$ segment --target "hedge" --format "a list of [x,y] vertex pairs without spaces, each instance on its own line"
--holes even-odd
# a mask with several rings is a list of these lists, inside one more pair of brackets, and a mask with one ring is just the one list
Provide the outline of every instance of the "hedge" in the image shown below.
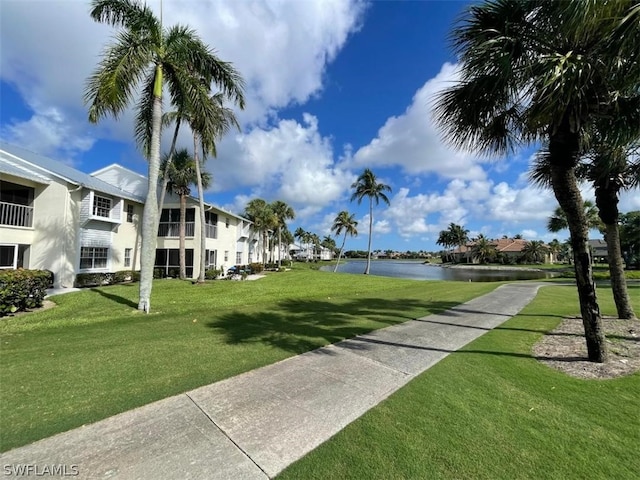
[[20,269],[16,270],[0,270],[0,317],[13,313],[29,309],[41,307],[46,293],[46,289],[53,284],[53,273],[46,270],[31,270]]
[[76,275],[75,286],[80,288],[89,287],[102,286],[135,281],[139,281],[140,276],[140,272],[125,270],[111,273],[84,273]]

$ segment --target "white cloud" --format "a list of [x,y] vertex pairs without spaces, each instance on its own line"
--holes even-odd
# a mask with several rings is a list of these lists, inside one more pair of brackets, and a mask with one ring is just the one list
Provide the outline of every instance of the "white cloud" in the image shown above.
[[[247,110],[238,116],[243,123],[262,122],[273,116],[275,109],[294,103],[302,103],[322,89],[323,74],[327,64],[335,58],[350,34],[357,30],[365,7],[363,0],[307,0],[303,2],[259,0],[238,2],[234,0],[214,0],[194,2],[165,2],[163,15],[167,25],[186,24],[195,29],[206,43],[214,47],[220,59],[233,62],[246,80]],[[115,30],[108,26],[96,23],[89,17],[89,2],[54,0],[39,3],[12,1],[3,2],[1,15],[2,45],[0,52],[0,77],[15,87],[35,114],[27,122],[11,123],[16,132],[23,132],[17,139],[28,139],[40,134],[39,125],[53,108],[68,121],[68,132],[59,138],[58,148],[65,142],[75,142],[74,135],[84,141],[90,136],[130,141],[133,135],[131,112],[125,113],[120,120],[106,119],[88,135],[86,125],[87,113],[82,97],[86,80],[95,67],[103,48]],[[159,2],[148,2],[150,7],[157,10]],[[56,139],[51,137],[49,148],[55,148]]]
[[481,160],[468,153],[462,152],[449,147],[443,142],[434,121],[432,111],[434,95],[457,78],[457,66],[446,62],[436,77],[429,80],[415,94],[411,105],[399,116],[390,117],[380,129],[376,138],[355,153],[352,160],[354,165],[371,167],[380,166],[400,166],[405,171],[411,174],[434,173],[446,178],[457,178],[465,180],[482,180],[487,176],[480,164]]

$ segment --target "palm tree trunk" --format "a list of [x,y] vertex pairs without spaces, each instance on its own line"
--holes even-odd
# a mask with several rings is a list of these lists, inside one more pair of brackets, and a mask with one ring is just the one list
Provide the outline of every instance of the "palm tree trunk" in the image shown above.
[[604,363],[607,356],[604,332],[602,326],[601,315],[597,301],[595,285],[593,280],[590,254],[588,246],[588,229],[582,201],[574,170],[575,160],[578,149],[578,142],[577,135],[573,133],[562,133],[551,136],[549,146],[552,186],[556,199],[566,215],[573,249],[575,275],[589,361]]
[[168,176],[169,167],[172,162],[175,151],[176,144],[179,130],[180,126],[180,118],[176,119],[176,124],[167,162],[164,173],[163,180],[162,188],[160,193],[159,208],[158,206],[159,212],[162,212],[163,207],[168,184],[169,180],[169,174]]
[[186,194],[180,194],[180,213],[179,236],[179,277],[182,281],[186,278],[186,254],[185,250],[186,224]]
[[635,315],[629,298],[623,266],[620,244],[619,229],[617,223],[612,224],[605,224],[606,230],[606,238],[611,286],[614,299],[619,319],[634,319]]
[[280,270],[281,266],[281,256],[282,258],[281,249],[281,227],[278,227],[278,267]]
[[154,89],[154,99],[152,117],[152,131],[150,145],[150,151],[148,177],[148,189],[143,214],[141,251],[140,260],[141,266],[138,310],[150,313],[150,299],[153,281],[153,272],[157,239],[158,221],[157,185],[159,176],[160,156],[161,125],[162,121],[162,66],[157,64]]
[[366,268],[363,274],[368,275],[370,272],[371,253],[372,233],[372,224],[373,226],[372,218],[373,204],[373,200],[370,196],[369,200],[370,200],[369,224],[368,252]]
[[206,234],[205,216],[202,181],[201,175],[200,162],[198,156],[198,135],[194,132],[194,156],[196,169],[197,183],[199,202],[200,230],[200,257],[199,266],[198,283],[204,283],[205,279],[205,270]]
[[618,191],[614,188],[607,188],[606,186],[596,185],[595,191],[596,203],[598,210],[598,214],[605,227],[606,231],[605,240],[607,245],[608,261],[612,291],[619,319],[633,319],[635,316],[628,293],[623,265],[618,224],[619,217],[618,202]]
[[346,242],[347,233],[345,231],[345,236],[344,236],[342,244],[340,250],[338,258],[336,264],[334,268],[334,273],[337,272],[338,267],[344,248],[344,246]]

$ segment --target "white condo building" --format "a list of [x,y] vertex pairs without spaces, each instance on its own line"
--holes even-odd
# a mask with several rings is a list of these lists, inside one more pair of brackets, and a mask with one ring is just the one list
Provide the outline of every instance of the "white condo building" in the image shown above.
[[[0,268],[46,269],[53,272],[55,287],[72,287],[78,273],[114,272],[124,270],[139,270],[141,220],[147,189],[147,178],[117,164],[112,164],[91,174],[84,173],[65,164],[0,141]],[[206,268],[223,268],[261,261],[260,251],[249,220],[205,202]],[[172,277],[179,267],[178,255],[179,197],[167,193],[159,224],[155,267],[163,270],[164,275]],[[200,261],[200,218],[198,200],[190,196],[187,201],[186,228],[186,260],[188,277],[197,278]]]

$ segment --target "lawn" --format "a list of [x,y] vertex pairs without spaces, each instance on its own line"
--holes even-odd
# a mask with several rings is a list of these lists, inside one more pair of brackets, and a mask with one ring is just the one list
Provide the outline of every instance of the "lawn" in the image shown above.
[[[531,357],[532,345],[560,322],[562,316],[575,315],[579,312],[575,287],[550,286],[542,289],[534,301],[517,316],[437,364],[281,474],[280,479],[369,478],[400,479],[426,478],[433,479],[636,479],[640,470],[640,408],[640,373],[612,380],[579,380],[544,366]],[[598,289],[599,299],[603,314],[613,315],[615,311],[609,289]],[[632,285],[630,291],[636,311],[640,310],[640,285]]]
[[288,357],[365,332],[443,310],[494,289],[498,284],[478,283],[429,282],[313,271],[307,268],[272,274],[257,281],[214,281],[200,286],[176,280],[161,280],[154,283],[151,315],[136,311],[138,284],[98,288],[54,297],[57,307],[40,312],[0,319],[0,450],[3,451],[173,395],[281,360]]

